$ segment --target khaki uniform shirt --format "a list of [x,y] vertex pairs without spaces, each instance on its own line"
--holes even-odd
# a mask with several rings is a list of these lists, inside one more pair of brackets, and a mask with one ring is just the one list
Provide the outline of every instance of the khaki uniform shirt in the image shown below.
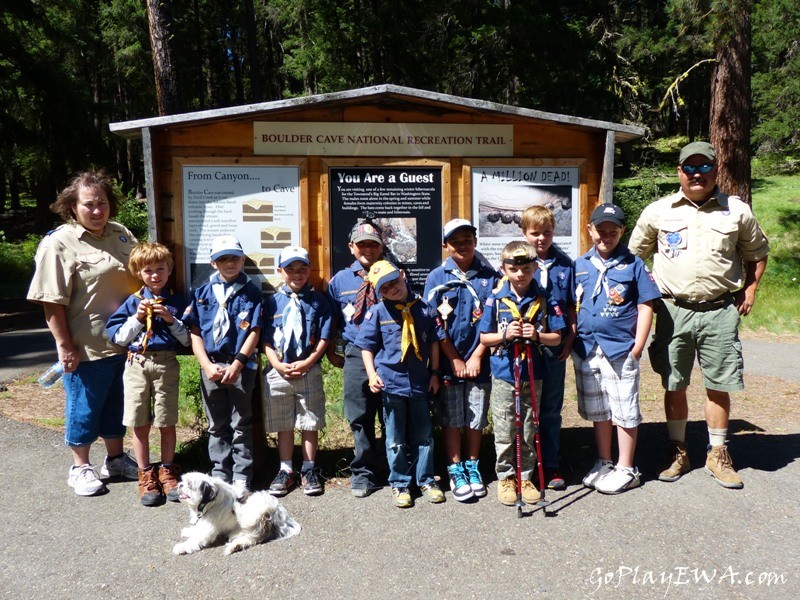
[[102,237],[93,234],[77,223],[65,223],[43,238],[35,257],[36,268],[27,296],[28,300],[65,305],[67,322],[72,341],[82,360],[95,360],[110,357],[126,351],[122,348],[110,342],[105,333],[106,320],[141,284],[127,272],[128,257],[136,240],[129,230],[121,224],[109,221]]
[[743,262],[758,262],[769,254],[769,245],[749,206],[735,196],[727,196],[716,189],[712,197],[700,206],[687,199],[681,191],[652,203],[644,209],[632,233],[629,244],[630,251],[644,258],[653,255],[653,273],[663,295],[691,302],[702,302],[715,300],[727,292],[734,292],[743,287],[745,275]]

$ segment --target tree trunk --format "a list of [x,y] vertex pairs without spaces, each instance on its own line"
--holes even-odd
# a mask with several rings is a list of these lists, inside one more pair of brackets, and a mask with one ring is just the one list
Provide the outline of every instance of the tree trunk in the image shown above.
[[716,53],[717,62],[712,77],[712,97],[710,111],[710,142],[716,149],[719,168],[717,179],[720,189],[727,194],[738,195],[747,203],[751,203],[751,157],[750,134],[751,84],[751,45],[750,0],[729,0],[728,9],[720,14],[720,30],[727,33]]
[[169,0],[147,0],[147,9],[152,56],[153,60],[155,84],[159,115],[167,115],[179,112],[178,91],[176,73],[169,43],[170,5]]
[[258,46],[257,33],[253,0],[244,0],[242,4],[245,22],[243,27],[246,34],[246,39],[247,55],[249,66],[250,90],[249,102],[260,102],[264,100],[262,81],[262,62]]

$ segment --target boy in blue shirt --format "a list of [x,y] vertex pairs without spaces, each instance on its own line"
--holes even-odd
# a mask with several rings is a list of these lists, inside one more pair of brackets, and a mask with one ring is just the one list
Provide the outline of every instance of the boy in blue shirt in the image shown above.
[[280,251],[278,271],[285,283],[279,290],[265,300],[264,311],[263,348],[272,368],[266,373],[263,399],[265,432],[278,432],[278,448],[280,468],[268,491],[275,496],[284,496],[296,485],[296,479],[292,464],[295,427],[301,431],[302,456],[301,481],[305,495],[318,495],[324,492],[324,484],[320,471],[315,465],[319,433],[325,426],[325,399],[321,366],[319,362],[325,353],[331,335],[332,309],[328,298],[316,291],[309,283],[311,267],[307,251],[303,247],[290,246]]
[[201,388],[208,425],[209,440],[208,447],[210,460],[213,464],[212,475],[232,483],[239,493],[247,491],[253,471],[252,398],[257,366],[257,353],[262,315],[262,293],[243,271],[244,253],[238,240],[231,235],[214,238],[211,245],[211,264],[217,272],[194,292],[191,303],[184,314],[183,321],[190,328],[193,350],[201,366]]
[[386,437],[386,448],[390,471],[389,479],[396,507],[409,508],[413,503],[409,490],[415,472],[417,486],[431,503],[442,503],[445,499],[434,478],[432,429],[428,399],[430,391],[435,394],[439,386],[438,375],[439,353],[435,322],[427,315],[427,308],[419,297],[412,297],[403,272],[387,261],[381,260],[371,266],[369,278],[381,301],[371,307],[362,321],[356,345],[361,348],[370,388],[374,393],[382,392]]
[[[441,361],[442,383],[436,402],[437,413],[442,425],[451,491],[455,499],[462,502],[474,497],[485,497],[487,492],[479,471],[479,455],[483,430],[487,427],[491,379],[487,349],[480,342],[476,326],[483,312],[483,306],[495,285],[496,273],[489,264],[476,257],[477,229],[466,219],[453,219],[443,227],[443,245],[448,255],[444,264],[431,271],[427,279],[423,297],[428,306],[430,316],[438,322],[440,352],[449,360]],[[464,428],[467,460],[461,461],[461,428]]]
[[514,506],[517,500],[515,438],[515,351],[512,344],[520,344],[519,352],[524,352],[525,356],[520,369],[521,418],[524,425],[520,451],[522,458],[521,495],[524,502],[534,505],[542,496],[532,481],[535,462],[534,429],[530,400],[530,384],[526,360],[533,361],[536,394],[539,398],[546,364],[537,345],[556,346],[561,342],[561,331],[566,325],[557,303],[549,298],[534,279],[536,268],[536,252],[527,242],[515,241],[506,245],[501,254],[501,269],[506,278],[497,290],[486,301],[482,317],[478,327],[481,343],[490,348],[496,347],[490,358],[492,377],[491,403],[497,459],[498,499],[503,505]]
[[[572,356],[576,375],[579,413],[583,418],[593,422],[598,458],[583,480],[583,485],[608,494],[617,494],[640,485],[640,475],[633,463],[638,427],[642,419],[639,407],[638,394],[640,374],[639,361],[649,335],[653,316],[652,304],[661,294],[645,264],[619,242],[624,231],[625,215],[617,205],[603,203],[592,212],[588,229],[595,247],[575,262],[577,317],[577,337]],[[615,467],[611,456],[613,428],[612,421],[617,425],[619,458]]]
[[563,489],[567,485],[559,470],[560,458],[560,435],[562,420],[561,413],[563,405],[566,370],[566,360],[570,355],[575,338],[574,264],[570,258],[553,243],[555,219],[552,211],[544,206],[535,205],[527,208],[522,214],[520,224],[524,237],[535,248],[537,265],[536,280],[540,287],[559,305],[567,325],[561,344],[553,348],[551,352],[545,353],[547,372],[542,381],[542,390],[539,398],[539,413],[542,459],[545,481],[540,484],[552,489]]
[[[107,320],[106,331],[109,339],[117,345],[128,347],[128,358],[123,376],[124,392],[123,424],[134,429],[133,446],[138,468],[138,489],[141,503],[145,506],[161,505],[166,499],[175,502],[179,501],[177,489],[180,466],[174,462],[176,445],[176,426],[178,419],[178,398],[180,369],[175,352],[190,343],[189,331],[178,317],[185,309],[186,303],[182,295],[176,294],[166,287],[174,266],[173,258],[168,248],[159,243],[143,243],[135,246],[129,257],[128,270],[145,284],[131,296]],[[153,465],[150,461],[149,436],[152,424],[160,430],[160,464]]]

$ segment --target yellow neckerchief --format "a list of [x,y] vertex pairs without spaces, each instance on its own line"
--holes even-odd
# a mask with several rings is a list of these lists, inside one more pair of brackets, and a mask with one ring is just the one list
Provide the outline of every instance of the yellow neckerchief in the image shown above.
[[[146,308],[146,332],[140,348],[139,353],[144,353],[153,334],[153,316],[152,305],[148,305]],[[150,299],[152,303],[158,304],[162,304],[165,300],[161,297],[154,297]],[[135,297],[139,298],[140,300],[144,299],[143,293],[144,289],[144,285],[140,290],[135,293]]]
[[[522,322],[534,323],[534,318],[543,304],[543,297],[539,295],[526,312],[524,318],[521,314],[513,300],[506,297],[500,299],[502,303],[506,305],[512,314],[513,319]],[[527,357],[527,353],[524,345],[521,344],[520,351],[520,359],[524,361]]]
[[420,360],[422,360],[420,349],[415,330],[415,326],[413,318],[411,314],[411,307],[421,299],[418,297],[407,303],[396,303],[395,308],[400,311],[403,319],[401,342],[401,361],[405,360],[409,348],[413,346],[416,357]]

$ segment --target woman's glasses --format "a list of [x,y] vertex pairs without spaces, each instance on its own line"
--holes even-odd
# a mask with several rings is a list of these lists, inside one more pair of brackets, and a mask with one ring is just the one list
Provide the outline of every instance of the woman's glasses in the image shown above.
[[682,165],[681,168],[684,173],[691,176],[698,172],[702,174],[707,174],[714,168],[714,164],[703,164],[698,166],[688,165]]

